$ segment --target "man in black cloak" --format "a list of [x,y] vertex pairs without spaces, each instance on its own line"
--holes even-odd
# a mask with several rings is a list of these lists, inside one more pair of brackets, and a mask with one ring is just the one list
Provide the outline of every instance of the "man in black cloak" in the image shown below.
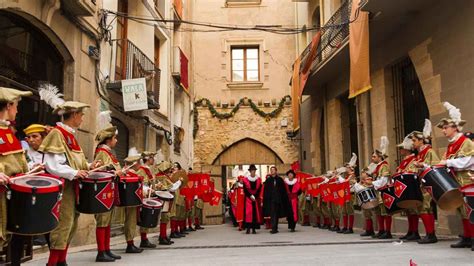
[[292,217],[293,215],[289,199],[288,194],[284,181],[281,177],[277,175],[277,169],[274,165],[270,169],[270,175],[267,176],[264,185],[263,208],[263,214],[265,218],[270,218],[272,227],[271,233],[273,234],[278,233],[278,219],[286,217]]

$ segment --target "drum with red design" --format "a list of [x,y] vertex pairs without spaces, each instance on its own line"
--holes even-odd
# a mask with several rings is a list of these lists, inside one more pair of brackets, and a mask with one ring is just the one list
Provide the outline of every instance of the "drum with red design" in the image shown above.
[[462,187],[461,190],[463,192],[464,196],[464,207],[466,208],[466,212],[470,221],[471,224],[474,224],[474,183]]
[[388,214],[395,214],[400,212],[404,209],[400,207],[399,203],[400,199],[396,196],[395,187],[393,184],[391,184],[379,189],[381,191],[381,195],[383,202]]
[[114,204],[114,194],[115,184],[114,182],[115,176],[114,172],[98,171],[90,173],[88,177],[83,179],[78,179],[76,183],[76,207],[78,212],[88,214],[97,214],[107,212],[111,210]]
[[116,206],[129,207],[138,206],[142,205],[142,179],[137,176],[128,176],[120,177],[119,182],[115,185],[117,185],[116,189],[118,196],[116,199]]
[[170,211],[173,202],[174,196],[174,195],[167,191],[156,191],[155,193],[160,200],[162,201],[163,205],[161,212],[166,213]]
[[421,190],[419,181],[417,175],[413,173],[399,173],[391,177],[394,181],[393,185],[394,193],[398,200],[397,204],[400,208],[404,208],[408,209],[417,208],[423,204],[423,196]]
[[7,230],[15,234],[24,235],[33,235],[44,234],[52,231],[57,227],[59,219],[59,209],[62,195],[63,183],[61,180],[51,175],[42,174],[33,176],[21,176],[12,178],[7,193]]
[[160,200],[151,198],[148,198],[143,200],[143,204],[139,209],[139,213],[137,223],[139,226],[147,228],[154,228],[158,225],[158,221],[163,204]]
[[462,193],[460,190],[460,186],[455,179],[450,169],[443,166],[434,166],[428,168],[424,170],[420,176],[422,180],[423,187],[430,193],[437,204],[441,209],[446,210],[454,210],[462,206],[464,202]]

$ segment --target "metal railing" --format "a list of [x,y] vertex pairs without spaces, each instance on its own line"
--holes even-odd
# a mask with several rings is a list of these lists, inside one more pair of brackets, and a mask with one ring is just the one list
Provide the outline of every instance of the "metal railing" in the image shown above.
[[[317,69],[341,47],[348,41],[349,31],[349,23],[350,17],[352,0],[346,0],[327,22],[325,25],[329,25],[332,27],[324,29],[317,49],[317,53],[311,65],[310,71],[313,71]],[[309,59],[309,53],[311,49],[311,42],[301,54],[302,59],[301,61],[301,65],[305,65],[307,60]]]

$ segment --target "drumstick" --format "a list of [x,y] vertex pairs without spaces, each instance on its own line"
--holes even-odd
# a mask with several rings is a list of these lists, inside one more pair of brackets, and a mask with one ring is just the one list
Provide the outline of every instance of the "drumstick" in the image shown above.
[[37,166],[33,168],[29,171],[25,173],[27,175],[32,174],[37,172],[41,172],[37,170],[43,170],[40,168],[44,167],[44,164],[40,164],[38,165]]
[[136,165],[138,162],[136,162],[128,166],[123,168],[122,171],[123,172],[125,172]]
[[94,172],[99,171],[109,166],[110,166],[110,164],[108,165],[104,165],[100,167],[93,169],[87,172],[89,173],[89,174]]

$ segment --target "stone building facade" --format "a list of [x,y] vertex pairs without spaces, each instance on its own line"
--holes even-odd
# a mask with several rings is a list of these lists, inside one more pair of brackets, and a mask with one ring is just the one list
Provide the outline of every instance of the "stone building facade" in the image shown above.
[[[474,30],[472,19],[468,14],[474,12],[474,4],[461,1],[453,1],[449,3],[438,1],[401,2],[397,4],[374,0],[367,3],[361,10],[369,11],[371,90],[352,99],[348,99],[349,79],[349,67],[348,34],[344,29],[332,33],[341,36],[336,37],[332,48],[324,50],[329,53],[313,64],[310,77],[302,93],[307,97],[301,106],[302,117],[312,117],[301,121],[303,144],[302,151],[312,154],[302,161],[303,170],[317,174],[341,165],[349,160],[351,152],[356,152],[359,156],[359,165],[363,167],[368,165],[372,151],[379,147],[381,135],[388,136],[390,142],[389,159],[392,172],[401,160],[395,145],[401,142],[404,136],[413,130],[423,130],[423,118],[429,118],[434,125],[443,117],[448,115],[442,104],[445,100],[461,109],[463,119],[468,121],[464,131],[472,131],[474,119],[471,102],[474,97],[473,82],[474,69],[472,47],[474,39],[466,33]],[[301,3],[307,11],[308,24],[327,23],[322,17],[335,17],[335,21],[349,12],[341,12],[351,1],[328,1]],[[455,212],[437,209],[437,229],[440,234],[457,234],[460,227]],[[434,127],[432,145],[440,156],[446,151],[447,141],[438,128]],[[398,217],[394,224],[395,231],[404,231],[405,222]],[[328,5],[336,8],[325,13]],[[317,17],[320,19],[317,23],[311,20]],[[325,14],[324,16],[314,16],[315,13]]]
[[[44,82],[52,83],[62,91],[66,100],[77,100],[91,105],[84,118],[84,122],[78,132],[78,140],[88,160],[92,161],[95,148],[96,117],[99,111],[112,110],[112,123],[119,128],[119,142],[116,152],[119,159],[126,157],[129,147],[135,147],[140,151],[146,150],[159,151],[162,160],[178,161],[186,168],[192,165],[193,147],[191,106],[192,82],[184,82],[183,73],[190,74],[190,64],[181,64],[179,55],[191,57],[190,34],[179,31],[179,20],[192,18],[192,1],[172,0],[163,1],[93,0],[67,1],[53,0],[0,0],[0,24],[7,25],[0,36],[0,86],[10,86],[18,89],[33,91],[34,96],[21,102],[17,125],[19,132],[31,123],[55,124],[60,118],[51,114],[51,110],[39,100],[37,87]],[[120,80],[145,77],[147,82],[149,110],[124,112]],[[79,220],[78,229],[73,241],[73,246],[95,242],[95,221],[93,216],[82,214]],[[129,15],[156,19],[157,21],[144,23],[127,19]],[[175,26],[169,27],[158,21],[163,19],[178,21]],[[183,52],[175,57],[175,49],[179,49]],[[103,11],[120,12],[121,16]]]
[[[192,43],[194,68],[193,73],[194,94],[196,101],[207,98],[218,113],[229,113],[240,100],[246,98],[252,100],[258,108],[265,112],[271,112],[278,108],[279,101],[290,93],[289,78],[291,74],[291,66],[296,55],[295,49],[296,37],[292,35],[281,35],[264,32],[235,30],[220,32],[193,32]],[[213,116],[206,106],[196,105],[198,129],[194,145],[194,170],[210,171],[218,189],[225,193],[228,185],[225,181],[227,177],[226,166],[255,164],[268,165],[276,164],[280,166],[279,171],[284,173],[292,162],[298,160],[298,140],[288,140],[286,132],[293,130],[291,105],[287,101],[278,117],[267,119],[256,114],[248,104],[243,106],[230,118],[221,120]],[[195,21],[210,21],[221,24],[232,25],[293,25],[295,21],[295,4],[289,1],[223,1],[199,0],[199,4],[195,4],[193,13]],[[206,223],[222,223],[222,206],[211,207],[205,206]],[[244,60],[246,65],[241,73],[239,63],[231,63],[239,60],[238,49],[246,56]],[[260,150],[268,155],[268,159],[263,160],[257,156],[248,154],[253,150]]]

